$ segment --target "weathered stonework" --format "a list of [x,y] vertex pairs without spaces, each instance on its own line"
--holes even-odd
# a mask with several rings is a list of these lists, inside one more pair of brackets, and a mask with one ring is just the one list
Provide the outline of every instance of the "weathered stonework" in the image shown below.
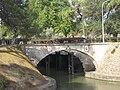
[[99,43],[97,44],[82,44],[66,45],[34,45],[26,46],[26,55],[27,53],[30,58],[35,58],[34,62],[37,64],[39,62],[48,55],[54,52],[64,50],[68,52],[74,52],[74,55],[80,59],[83,64],[83,67],[86,71],[93,66],[94,63],[96,70],[95,72],[86,72],[86,75],[84,76],[89,77],[99,79],[115,81],[120,81],[120,50],[120,43],[107,43],[103,44]]
[[109,47],[106,52],[99,67],[97,71],[93,72],[88,72],[86,73],[86,77],[89,77],[99,79],[113,81],[120,81],[120,53],[119,55],[120,51],[120,44],[118,43],[114,44],[110,44]]
[[[93,43],[95,44],[87,43],[83,43],[79,44],[50,44],[46,45],[48,44],[43,45],[45,44],[39,45],[28,45],[23,48],[22,46],[23,50],[27,53],[25,54],[28,55],[28,56],[36,66],[37,64],[38,63],[44,58],[49,55],[49,54],[54,53],[58,51],[62,51],[63,50],[69,52],[74,52],[75,55],[77,53],[75,52],[82,54],[80,58],[82,57],[85,62],[87,56],[87,61],[88,61],[88,57],[92,59],[89,59],[89,60],[93,59],[92,61],[94,64],[96,69],[98,69],[99,64],[100,65],[102,58],[103,58],[106,51],[109,45],[110,44]],[[83,63],[87,65],[86,67],[88,67],[88,63]]]
[[38,90],[56,90],[56,88],[57,88],[55,79],[51,78],[52,77],[45,76],[46,79],[47,77],[48,83],[47,84],[40,86],[37,87]]

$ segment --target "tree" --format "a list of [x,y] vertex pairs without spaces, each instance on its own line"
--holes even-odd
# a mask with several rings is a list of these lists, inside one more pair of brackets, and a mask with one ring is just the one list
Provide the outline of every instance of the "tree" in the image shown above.
[[13,30],[14,33],[17,34],[18,25],[16,24],[20,23],[20,20],[25,17],[24,16],[21,12],[22,12],[21,8],[20,8],[22,3],[21,0],[10,0],[12,1],[8,0],[1,0],[0,3],[1,4],[0,7],[1,5],[0,10],[1,10],[0,14],[1,22],[4,23],[5,26],[9,27],[9,29]]
[[[9,32],[13,33],[15,35],[12,37],[17,37],[19,35],[25,38],[28,37],[30,37],[36,35],[37,32],[38,34],[37,26],[35,26],[37,25],[33,26],[35,24],[32,24],[33,20],[32,22],[33,15],[32,17],[29,10],[27,7],[28,3],[27,5],[27,0],[26,2],[23,0],[1,0],[0,3],[0,7],[1,5],[0,10],[1,10],[0,12],[0,16],[2,25],[6,26],[8,28]],[[5,33],[8,32],[7,30]]]
[[[102,18],[101,14],[102,14],[101,10],[102,4],[105,0],[81,0],[83,1],[76,2],[80,5],[80,9],[83,15],[83,19],[82,19],[84,27],[84,29],[87,35],[90,34],[93,36],[93,35],[97,35],[97,36],[101,35],[101,18]],[[119,12],[120,8],[119,10],[120,4],[120,0],[110,0],[110,2],[106,3],[105,2],[104,9],[104,15],[107,11],[108,12],[114,8],[115,9],[115,13],[114,14],[110,14],[107,19],[108,21],[106,22],[105,23],[106,27],[105,25],[105,32],[107,32],[111,30],[111,32],[110,33],[114,31],[116,32],[117,31],[118,33],[119,29],[119,24],[120,20],[119,18],[120,14]],[[111,28],[111,24],[115,26],[112,27]],[[114,29],[112,28],[114,27]],[[116,27],[116,31],[115,29]],[[109,22],[109,25],[108,23]]]
[[118,5],[111,8],[115,9],[113,10],[115,11],[110,13],[112,14],[109,15],[107,20],[106,21],[106,25],[105,28],[106,26],[106,31],[108,34],[112,34],[116,37],[118,33],[119,35],[120,31],[120,11],[119,13],[120,9],[120,6]]
[[73,22],[74,17],[75,15],[74,16],[74,11],[70,5],[68,1],[64,0],[59,1],[57,0],[35,0],[37,1],[32,0],[30,1],[29,2],[29,8],[32,12],[33,13],[35,14],[34,23],[35,24],[39,26],[39,27],[42,31],[48,28],[53,28],[54,32],[53,34],[58,33],[63,33],[67,38],[67,34],[68,35],[72,32],[70,31],[74,31],[75,30],[75,26]]
[[102,33],[100,32],[101,30],[101,9],[102,1],[100,0],[83,0],[79,2],[77,3],[79,3],[81,12],[83,16],[82,21],[83,28],[85,32],[85,35],[87,36],[91,35],[90,36],[98,35],[98,36]]
[[106,6],[109,8],[114,8],[114,6],[117,10],[120,6],[120,0],[110,0],[110,3]]
[[[3,31],[4,35],[7,33],[11,32],[11,35],[15,35],[13,36],[16,37],[19,35],[23,37],[41,37],[47,35],[44,33],[48,32],[46,30],[52,29],[53,31],[52,35],[53,34],[60,33],[64,34],[64,36],[73,35],[73,36],[79,34],[77,33],[84,34],[87,36],[91,35],[93,36],[95,35],[100,36],[101,34],[101,9],[102,3],[106,0],[75,0],[71,3],[68,2],[68,0],[1,0],[0,3],[0,17],[2,21],[1,21],[3,26],[7,27],[7,30]],[[105,13],[113,9],[115,9],[115,13],[110,15],[105,23],[105,32],[109,33],[108,32],[108,31],[113,30],[119,31],[119,12],[120,0],[111,0],[110,2],[105,4],[104,9],[104,13]],[[114,24],[114,28],[109,26],[109,25]],[[84,32],[85,30],[85,34]]]

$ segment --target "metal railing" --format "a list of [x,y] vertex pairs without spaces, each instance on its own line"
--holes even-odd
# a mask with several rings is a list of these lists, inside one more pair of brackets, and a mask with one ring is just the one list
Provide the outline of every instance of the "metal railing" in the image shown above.
[[[66,39],[35,39],[31,40],[25,39],[13,39],[15,40],[9,39],[0,39],[0,45],[16,45],[31,44],[68,44],[83,43],[102,43],[102,38],[92,38],[84,39],[86,38],[81,39],[80,37],[80,39],[76,38],[78,39],[74,38],[70,39],[72,38],[69,39],[69,38]],[[105,38],[105,42],[120,42],[120,37],[111,37],[109,38]]]

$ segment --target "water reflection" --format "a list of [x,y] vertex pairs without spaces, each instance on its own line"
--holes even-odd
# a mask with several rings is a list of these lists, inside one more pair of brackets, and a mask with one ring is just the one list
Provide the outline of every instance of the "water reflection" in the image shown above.
[[56,79],[57,83],[57,88],[58,86],[57,90],[120,90],[120,82],[112,82],[97,80],[88,78],[84,78],[86,77],[79,75],[81,74],[72,75],[68,75],[66,72],[62,71],[53,71],[49,73],[49,77],[50,76]]
[[[56,54],[52,54],[43,59],[37,66],[38,70],[43,74],[51,77],[55,79],[56,79],[57,85],[57,90],[120,90],[120,82],[111,82],[98,80],[87,78],[84,77],[85,72],[84,71],[86,70],[84,70],[82,62],[80,61],[78,57],[71,56],[69,53],[65,55],[61,54],[60,52],[56,52]],[[73,66],[75,75],[68,74],[70,70],[72,73],[72,69],[69,70],[70,66],[72,65],[71,62],[72,60],[69,58],[72,57],[73,61]],[[80,74],[75,74],[77,73],[82,73]]]

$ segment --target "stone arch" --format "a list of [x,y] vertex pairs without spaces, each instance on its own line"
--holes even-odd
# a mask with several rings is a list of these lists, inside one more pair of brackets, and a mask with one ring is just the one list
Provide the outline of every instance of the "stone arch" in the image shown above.
[[72,52],[74,53],[74,56],[78,57],[81,62],[82,62],[84,70],[87,71],[92,71],[96,69],[98,65],[97,66],[97,62],[92,58],[94,57],[90,57],[92,56],[87,53],[74,49],[70,49],[68,50],[62,50],[60,51],[65,51],[69,53]]
[[74,52],[74,55],[79,58],[79,60],[83,63],[83,67],[85,71],[91,71],[96,70],[98,66],[97,63],[91,55],[85,52],[74,49],[71,49],[71,52]]
[[[60,50],[54,50],[54,52],[50,52],[45,55],[44,54],[44,58],[53,53],[57,52],[64,51],[68,53],[69,53],[73,52],[74,56],[78,57],[80,61],[80,63],[81,61],[85,72],[90,71],[96,70],[97,66],[97,64],[95,60],[88,54],[84,52],[78,50],[72,49],[62,49]],[[41,60],[38,62],[39,63]],[[42,59],[43,59],[43,58],[42,57]]]
[[70,47],[60,48],[62,47],[58,48],[52,48],[50,49],[46,47],[38,48],[34,47],[36,48],[28,48],[28,51],[27,51],[30,57],[30,59],[35,59],[33,61],[35,62],[32,62],[36,65],[44,58],[49,55],[55,52],[64,51],[69,52],[73,52],[75,56],[79,58],[83,64],[83,66],[85,70],[86,71],[90,71],[90,67],[93,68],[95,68],[96,69],[98,65],[97,64],[96,62],[89,53],[79,50],[68,48]]

